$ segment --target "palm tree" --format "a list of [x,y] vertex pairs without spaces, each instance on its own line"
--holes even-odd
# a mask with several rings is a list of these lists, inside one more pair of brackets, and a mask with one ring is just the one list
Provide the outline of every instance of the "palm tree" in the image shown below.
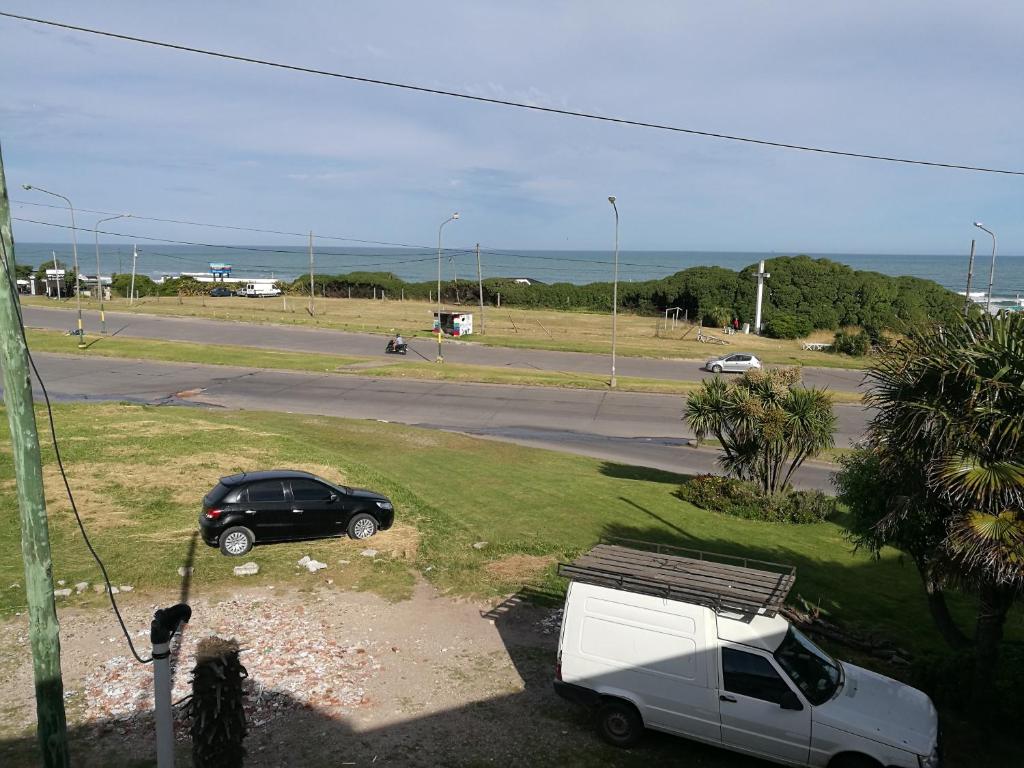
[[719,461],[728,474],[743,480],[756,482],[765,494],[775,494],[787,490],[793,474],[805,460],[832,446],[836,421],[830,395],[822,389],[801,387],[799,368],[750,371],[730,383],[718,376],[703,381],[700,389],[687,398],[684,418],[695,433],[698,443],[712,435],[721,443],[723,453]]
[[897,533],[925,514],[927,524],[943,531],[930,555],[935,572],[951,584],[974,591],[980,599],[974,634],[975,660],[974,701],[984,711],[990,710],[1000,642],[1008,610],[1024,591],[1024,314],[978,315],[947,327],[911,333],[868,372],[872,388],[866,400],[878,410],[869,427],[868,444],[879,453],[882,472],[891,476],[912,468],[921,481],[915,494],[893,498],[887,514],[879,523],[879,531]]

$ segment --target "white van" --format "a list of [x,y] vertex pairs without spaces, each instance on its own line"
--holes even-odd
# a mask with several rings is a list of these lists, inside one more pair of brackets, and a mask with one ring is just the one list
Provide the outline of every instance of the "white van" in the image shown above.
[[559,642],[555,689],[560,696],[594,709],[600,734],[613,745],[627,747],[639,740],[645,726],[788,765],[828,768],[936,768],[940,765],[937,712],[926,694],[894,680],[828,656],[777,613],[795,579],[795,569],[771,570],[711,561],[701,552],[699,559],[626,547],[603,543],[572,563],[560,565],[559,572],[570,578]]
[[265,283],[247,283],[244,290],[244,295],[248,297],[273,297],[280,296],[282,292],[276,285]]

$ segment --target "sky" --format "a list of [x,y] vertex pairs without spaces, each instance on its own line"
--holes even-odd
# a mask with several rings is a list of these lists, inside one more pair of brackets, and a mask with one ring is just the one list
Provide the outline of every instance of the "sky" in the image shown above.
[[[544,114],[230,62],[0,18],[0,139],[14,216],[67,224],[66,212],[19,204],[58,202],[20,187],[25,182],[63,193],[79,208],[413,244],[436,244],[438,225],[456,210],[462,217],[445,228],[445,245],[521,249],[611,249],[615,221],[607,195],[617,196],[622,249],[867,253],[962,254],[977,236],[983,253],[990,240],[971,223],[979,219],[998,234],[1000,253],[1024,254],[1024,178],[910,166],[797,152]],[[0,0],[0,10],[320,69],[702,130],[861,152],[1024,171],[1023,3],[908,0],[901,2],[603,2],[358,1],[142,3]],[[296,238],[127,220],[114,231],[202,242],[300,245]],[[17,241],[64,241],[67,232],[15,221]],[[78,226],[91,228],[99,216],[82,212]]]

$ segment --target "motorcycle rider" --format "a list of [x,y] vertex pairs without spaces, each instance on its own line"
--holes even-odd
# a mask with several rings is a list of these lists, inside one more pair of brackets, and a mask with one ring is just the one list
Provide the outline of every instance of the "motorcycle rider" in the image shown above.
[[400,332],[396,334],[396,335],[393,341],[394,346],[396,349],[400,347],[400,345],[404,345],[406,343],[403,338]]

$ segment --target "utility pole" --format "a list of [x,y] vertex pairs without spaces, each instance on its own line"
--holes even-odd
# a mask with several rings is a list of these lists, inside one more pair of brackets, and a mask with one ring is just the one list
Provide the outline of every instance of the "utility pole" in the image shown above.
[[617,385],[616,372],[616,348],[617,326],[617,294],[619,247],[619,213],[617,209],[616,196],[609,196],[608,200],[614,209],[615,219],[614,264],[613,295],[612,300],[612,328],[611,351],[611,365],[610,388],[614,389]]
[[764,281],[770,277],[770,273],[765,272],[765,261],[761,260],[759,264],[759,268],[758,272],[755,276],[758,284],[757,288],[755,314],[755,332],[760,336],[761,330],[762,306],[763,298]]
[[967,317],[969,312],[969,308],[972,302],[971,295],[970,297],[975,255],[975,240],[972,238],[970,253],[965,296],[964,316]]
[[29,640],[32,652],[37,714],[37,732],[44,765],[48,768],[66,768],[70,765],[60,659],[59,626],[56,615],[48,525],[43,488],[41,458],[28,363],[27,348],[21,331],[14,276],[15,260],[8,193],[0,155],[0,289],[0,360],[3,370],[4,397],[10,430],[20,518],[22,547],[29,618]]
[[476,245],[476,255],[478,278],[478,293],[480,313],[480,332],[482,336],[485,333],[484,320],[484,305],[482,287],[482,276],[480,254],[480,246],[478,242]]
[[137,259],[138,253],[137,246],[133,244],[132,272],[130,286],[130,305],[133,304],[135,295],[134,286],[135,280]]
[[60,287],[61,281],[60,277],[57,263],[57,259],[55,251],[52,251],[57,290],[58,298],[59,302],[61,298],[61,292]]
[[315,316],[315,308],[314,263],[313,240],[313,232],[310,230],[309,237],[309,249],[310,271],[310,294],[309,313],[311,316]]

